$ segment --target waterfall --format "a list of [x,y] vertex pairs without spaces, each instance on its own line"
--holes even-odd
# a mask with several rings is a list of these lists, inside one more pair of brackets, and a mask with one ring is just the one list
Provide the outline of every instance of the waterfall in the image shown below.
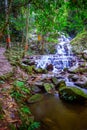
[[49,54],[51,55],[43,55],[41,58],[41,59],[36,60],[37,68],[43,68],[43,69],[47,67],[47,66],[51,64],[53,67],[53,72],[56,72],[64,69],[65,68],[69,68],[76,64],[76,60],[74,55],[73,57],[72,49],[70,43],[70,38],[66,38],[64,35],[60,35],[62,36],[58,39],[59,42],[56,47],[56,53],[53,55]]

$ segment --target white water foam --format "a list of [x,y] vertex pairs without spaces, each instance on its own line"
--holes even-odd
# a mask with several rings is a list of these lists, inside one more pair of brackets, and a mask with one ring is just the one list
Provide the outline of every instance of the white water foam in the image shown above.
[[43,69],[47,67],[48,65],[52,64],[53,66],[53,72],[55,73],[59,71],[64,69],[65,68],[70,68],[70,67],[75,65],[76,64],[76,60],[74,55],[73,57],[72,49],[70,43],[70,38],[66,38],[64,35],[60,35],[62,36],[58,39],[59,42],[57,46],[56,47],[56,54],[52,55],[43,55],[41,58],[41,59],[36,60],[37,68],[43,68]]

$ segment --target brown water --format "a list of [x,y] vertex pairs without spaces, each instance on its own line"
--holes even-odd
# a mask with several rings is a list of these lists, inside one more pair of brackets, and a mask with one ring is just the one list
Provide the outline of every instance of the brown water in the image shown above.
[[87,130],[87,104],[83,105],[85,104],[71,104],[63,102],[59,99],[58,95],[52,96],[54,95],[44,95],[44,99],[41,101],[37,103],[30,105],[29,106],[33,114],[36,118],[35,119],[39,121],[41,121],[41,126],[39,130]]

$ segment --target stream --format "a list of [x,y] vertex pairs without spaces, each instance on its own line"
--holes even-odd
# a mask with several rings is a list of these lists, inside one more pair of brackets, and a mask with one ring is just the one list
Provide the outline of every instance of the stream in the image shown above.
[[58,95],[54,95],[54,96],[46,94],[45,96],[44,94],[44,99],[40,102],[30,105],[29,106],[29,107],[36,118],[35,118],[36,120],[41,122],[41,126],[39,130],[87,130],[87,105],[84,106],[83,104],[71,104],[65,103],[61,101]]
[[[47,94],[43,94],[44,96],[43,100],[42,100],[39,102],[29,105],[29,107],[31,110],[31,111],[35,117],[35,121],[36,120],[41,122],[41,125],[39,129],[37,130],[87,130],[87,104],[71,104],[64,102],[60,99],[58,94],[51,95],[46,93]],[[73,66],[78,66],[77,58],[74,55],[72,51],[71,47],[69,43],[70,43],[70,39],[65,37],[63,34],[59,39],[60,42],[59,43],[56,47],[57,52],[53,55],[44,55],[39,58],[37,58],[35,62],[36,62],[36,67],[39,68],[45,68],[49,65],[51,64],[53,66],[53,70],[52,71],[54,74],[63,71],[63,69],[72,67]],[[68,84],[70,83],[66,77],[65,76],[66,81]]]
[[53,56],[52,54],[40,56],[42,57],[36,60],[36,64],[37,68],[41,68],[43,69],[48,67],[46,66],[52,65],[53,67],[53,71],[51,72],[55,73],[59,73],[57,72],[61,71],[66,68],[70,68],[70,67],[78,65],[78,63],[75,55],[73,54],[71,45],[70,44],[70,38],[66,38],[64,35],[60,35],[62,36],[58,39],[59,42],[56,46],[56,52]]

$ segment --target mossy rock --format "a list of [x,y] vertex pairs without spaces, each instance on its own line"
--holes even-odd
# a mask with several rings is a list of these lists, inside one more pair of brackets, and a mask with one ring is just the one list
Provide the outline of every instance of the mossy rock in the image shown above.
[[76,36],[71,42],[72,48],[74,52],[78,54],[78,53],[82,53],[83,51],[87,49],[87,31],[85,31],[81,33]]
[[59,84],[58,83],[58,79],[56,77],[52,77],[52,81],[54,84],[55,85]]
[[27,66],[27,68],[28,74],[32,74],[33,72],[34,66],[33,65],[31,66]]
[[20,67],[29,74],[32,74],[34,72],[35,66],[34,65],[30,66],[25,65],[20,63]]
[[31,87],[32,92],[37,93],[41,92],[41,90],[38,86],[34,85]]
[[56,86],[56,87],[58,90],[64,87],[66,87],[66,84],[64,80],[62,80],[58,81],[58,84]]
[[85,93],[84,92],[84,91],[79,88],[73,87],[64,87],[60,89],[59,88],[59,92],[60,98],[66,101],[71,102],[78,102],[76,101],[81,102],[87,100],[87,94]]
[[38,68],[34,68],[34,71],[37,73],[47,73],[47,70],[46,69]]
[[24,63],[26,65],[31,65],[29,66],[34,65],[35,65],[35,61],[33,60],[26,59],[21,62]]
[[32,96],[28,99],[28,101],[26,102],[31,103],[35,103],[42,100],[43,99],[43,95],[39,94],[36,94]]
[[44,83],[44,90],[45,88],[46,92],[51,93],[51,90],[55,88],[55,86],[51,83]]
[[78,68],[71,70],[69,68],[69,72],[72,73],[76,74],[77,73],[82,73],[87,72],[87,68],[85,67],[78,67]]

